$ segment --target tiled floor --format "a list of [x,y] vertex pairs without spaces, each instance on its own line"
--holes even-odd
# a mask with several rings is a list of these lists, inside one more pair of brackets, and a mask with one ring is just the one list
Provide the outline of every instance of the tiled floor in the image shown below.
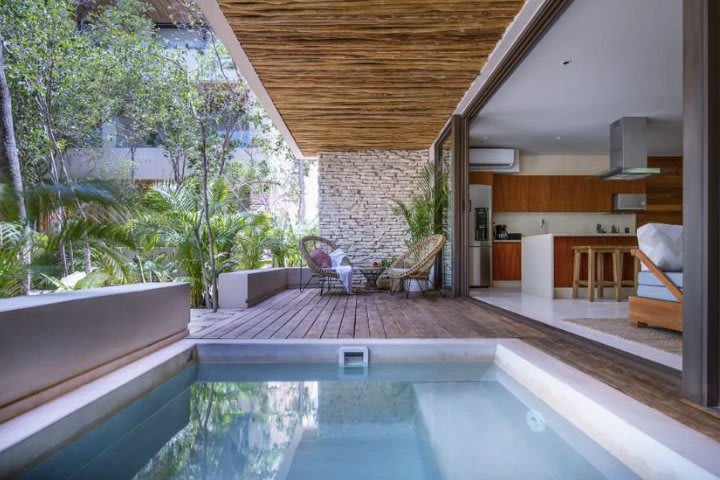
[[521,293],[520,288],[484,288],[471,290],[471,297],[489,304],[599,342],[611,346],[679,370],[681,366],[681,356],[656,349],[647,345],[612,335],[580,325],[566,321],[567,319],[588,318],[627,318],[628,310],[628,305],[626,301],[618,302],[608,299],[589,302],[584,299],[558,299],[552,300]]

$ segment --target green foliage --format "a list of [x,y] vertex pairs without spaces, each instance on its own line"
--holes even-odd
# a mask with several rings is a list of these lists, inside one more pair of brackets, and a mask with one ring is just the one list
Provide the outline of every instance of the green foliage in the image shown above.
[[291,224],[274,226],[269,232],[268,247],[271,253],[273,267],[292,267],[299,266],[301,262],[301,257],[299,249],[299,235],[296,234]]
[[269,234],[271,227],[271,217],[267,214],[262,213],[255,216],[255,221],[240,233],[237,238],[237,248],[234,253],[234,258],[237,269],[244,270],[257,269],[263,267],[266,263],[265,259],[269,246]]
[[16,133],[21,162],[29,179],[40,180],[49,173],[55,180],[63,176],[63,156],[71,147],[98,146],[100,127],[110,119],[133,106],[132,98],[143,104],[141,96],[135,95],[164,64],[158,61],[163,51],[152,38],[154,27],[146,14],[150,5],[139,0],[120,0],[97,5],[84,16],[74,0],[7,0],[0,3],[0,33],[6,50],[7,74],[13,96]]
[[[169,251],[169,256],[177,269],[177,278],[191,283],[193,306],[203,305],[207,300],[210,285],[209,250],[207,229],[202,217],[203,211],[202,203],[197,193],[198,185],[192,180],[180,185],[169,183],[157,185],[148,189],[143,198],[144,209],[128,225],[146,249],[160,248]],[[238,268],[260,268],[265,250],[265,233],[269,225],[269,217],[265,214],[239,212],[234,208],[226,179],[216,178],[210,189],[209,202],[210,222],[215,242],[215,257],[218,267],[218,274]]]
[[307,385],[302,382],[286,382],[273,385],[268,383],[256,382],[235,383],[231,382],[213,383],[196,382],[190,388],[190,410],[188,424],[173,436],[134,477],[139,480],[166,478],[200,479],[204,478],[261,479],[277,478],[282,467],[282,459],[287,456],[293,438],[298,429],[316,414],[309,396]]
[[[256,268],[268,265],[295,265],[299,258],[291,208],[301,197],[306,164],[300,165],[234,69],[229,55],[204,22],[190,21],[178,26],[210,39],[210,47],[191,52],[193,61],[186,61],[191,47],[169,49],[148,16],[150,4],[143,0],[79,3],[73,0],[5,0],[0,3],[0,32],[13,104],[13,115],[28,208],[28,225],[19,225],[16,204],[0,182],[0,297],[20,294],[23,280],[30,274],[34,290],[67,290],[133,282],[189,280],[195,306],[216,304],[212,287],[219,273],[240,268]],[[150,143],[161,145],[174,170],[174,182],[153,187],[141,194],[132,182],[117,183],[72,179],[67,171],[67,161],[73,153],[92,151],[103,145],[102,127],[113,121],[121,144],[130,148],[133,173],[135,148]],[[247,165],[230,162],[239,147],[235,134],[250,123],[256,130]],[[20,260],[30,255],[32,262],[29,267]]]
[[417,193],[412,196],[408,204],[395,199],[395,212],[402,216],[407,224],[408,245],[414,244],[423,238],[433,234],[446,234],[445,213],[448,207],[449,197],[447,175],[432,162],[428,162],[423,168]]
[[6,222],[0,222],[0,298],[16,296],[22,294],[22,281],[25,274],[26,273],[21,261],[21,253],[24,239],[23,226],[16,223]]

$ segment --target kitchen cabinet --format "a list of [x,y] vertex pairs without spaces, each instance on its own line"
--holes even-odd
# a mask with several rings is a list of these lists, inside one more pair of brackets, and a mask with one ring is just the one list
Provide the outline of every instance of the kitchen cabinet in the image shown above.
[[493,179],[494,175],[493,172],[469,172],[469,184],[474,185],[472,184],[486,185],[493,186]]
[[521,281],[521,254],[522,250],[520,242],[493,242],[492,268],[492,272],[493,281]]
[[548,211],[551,205],[550,200],[551,187],[545,176],[501,175],[495,175],[493,187],[493,210],[499,212],[515,212]]
[[645,193],[645,181],[608,181],[597,178],[585,176],[504,175],[497,173],[494,177],[493,202],[494,212],[612,212],[612,196],[616,193]]

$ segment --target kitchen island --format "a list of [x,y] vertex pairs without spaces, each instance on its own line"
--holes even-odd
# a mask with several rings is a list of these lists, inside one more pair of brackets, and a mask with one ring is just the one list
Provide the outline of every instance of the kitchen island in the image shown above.
[[[637,246],[637,237],[633,234],[598,234],[554,233],[528,236],[522,237],[522,269],[521,284],[523,293],[529,294],[546,298],[569,297],[571,292],[573,265],[573,255],[572,246],[608,246],[613,245],[624,246]],[[623,261],[623,279],[632,279],[633,274],[633,263],[631,255],[625,254]],[[611,276],[612,268],[610,256],[605,259],[606,264],[604,270]],[[581,267],[581,278],[587,278],[587,261]]]

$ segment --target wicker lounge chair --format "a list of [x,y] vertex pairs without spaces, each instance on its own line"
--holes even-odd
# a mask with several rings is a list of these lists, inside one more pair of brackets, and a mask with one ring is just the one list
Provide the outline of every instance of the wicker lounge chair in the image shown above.
[[335,280],[339,282],[339,278],[337,272],[331,268],[324,268],[312,259],[311,253],[317,249],[322,250],[329,254],[338,248],[334,242],[328,239],[315,235],[302,237],[299,242],[299,249],[302,257],[312,272],[310,279],[300,288],[304,290],[313,278],[319,278],[321,287],[321,297],[325,290],[330,291],[331,283]]
[[[432,283],[430,276],[430,271],[438,254],[441,252],[446,240],[444,235],[438,234],[434,234],[422,239],[412,246],[388,268],[388,274],[391,280],[391,294],[395,294],[406,279],[411,283],[414,279],[417,283],[423,295],[425,291],[422,281]],[[406,289],[406,298],[409,294],[408,288]]]

